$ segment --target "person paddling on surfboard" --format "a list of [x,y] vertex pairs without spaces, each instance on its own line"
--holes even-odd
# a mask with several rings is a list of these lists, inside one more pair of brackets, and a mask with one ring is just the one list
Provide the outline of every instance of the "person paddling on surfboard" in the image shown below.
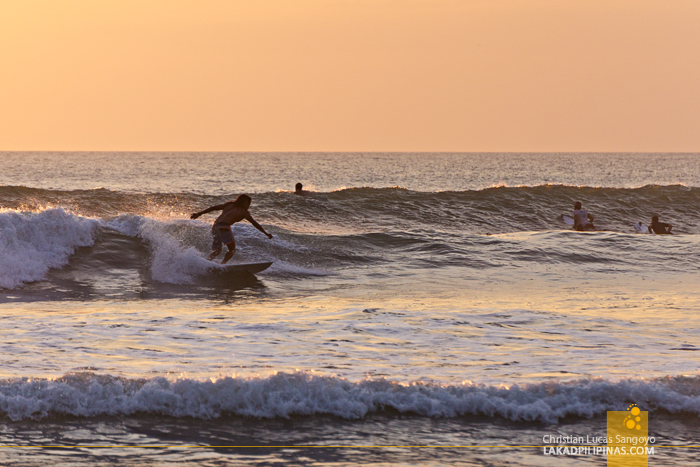
[[578,231],[595,231],[596,229],[593,223],[594,218],[591,214],[586,211],[582,209],[582,204],[576,201],[573,213],[574,225],[574,229]]
[[659,222],[658,216],[653,216],[651,224],[648,229],[649,229],[649,233],[660,234],[671,234],[672,225],[671,224]]
[[244,219],[248,220],[253,226],[266,235],[270,240],[274,237],[265,231],[263,227],[256,222],[248,211],[252,201],[251,197],[242,193],[234,201],[230,201],[223,204],[210,207],[204,210],[190,215],[191,219],[196,219],[202,215],[214,211],[223,211],[214,222],[211,230],[213,240],[212,247],[212,251],[208,258],[211,261],[221,253],[223,244],[227,244],[228,250],[222,262],[224,264],[229,261],[236,251],[235,242],[231,229],[231,225]]

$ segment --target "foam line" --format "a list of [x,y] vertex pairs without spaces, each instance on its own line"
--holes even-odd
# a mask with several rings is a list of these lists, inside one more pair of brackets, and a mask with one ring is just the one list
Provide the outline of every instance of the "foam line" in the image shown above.
[[466,383],[461,385],[415,384],[405,385],[383,379],[352,382],[338,377],[318,376],[303,372],[280,373],[267,377],[227,377],[216,380],[150,378],[134,379],[89,373],[74,373],[55,380],[39,380],[17,379],[0,381],[0,415],[16,421],[68,415],[85,417],[127,415],[139,413],[178,417],[215,418],[228,415],[268,418],[328,414],[347,419],[359,419],[388,408],[403,413],[435,418],[477,415],[502,418],[515,421],[534,421],[552,423],[565,417],[590,417],[603,414],[608,410],[623,410],[632,402],[649,411],[662,410],[700,415],[700,377],[672,377],[650,380],[581,380],[563,383],[554,381],[506,387]]

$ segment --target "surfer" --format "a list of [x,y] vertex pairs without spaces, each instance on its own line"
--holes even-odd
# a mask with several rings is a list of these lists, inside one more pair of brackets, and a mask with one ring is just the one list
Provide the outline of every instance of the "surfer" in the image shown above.
[[653,216],[651,224],[649,227],[649,233],[660,234],[671,234],[672,225],[671,224],[659,222],[658,216]]
[[263,227],[256,222],[248,211],[252,201],[251,197],[245,194],[240,194],[234,201],[230,201],[223,204],[210,207],[204,210],[191,215],[191,219],[196,219],[206,213],[219,210],[223,211],[219,217],[215,220],[211,230],[213,239],[212,247],[212,251],[208,258],[211,261],[221,253],[223,244],[227,244],[228,250],[222,262],[224,264],[229,261],[236,251],[234,238],[231,229],[231,225],[244,219],[248,220],[253,226],[266,235],[270,240],[274,237],[265,231]]
[[582,205],[581,202],[576,202],[573,213],[574,225],[574,229],[578,231],[595,231],[596,229],[593,223],[594,218],[591,214],[586,211],[582,209]]
[[300,183],[296,183],[295,188],[294,194],[302,196],[305,196],[309,194],[309,191],[304,190],[302,189],[303,187],[302,183],[298,182]]

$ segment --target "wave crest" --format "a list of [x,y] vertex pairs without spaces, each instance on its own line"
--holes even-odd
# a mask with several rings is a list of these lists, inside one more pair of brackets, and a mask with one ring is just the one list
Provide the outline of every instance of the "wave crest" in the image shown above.
[[71,373],[55,380],[39,380],[19,379],[0,381],[0,414],[13,420],[38,419],[54,416],[94,417],[104,415],[128,415],[140,413],[178,417],[215,418],[228,415],[268,418],[298,416],[331,415],[347,419],[360,419],[369,414],[387,410],[434,418],[474,415],[503,418],[515,421],[532,421],[550,423],[569,416],[589,418],[613,410],[623,410],[632,402],[647,410],[700,415],[700,377],[671,377],[649,380],[623,380],[615,382],[603,379],[581,380],[563,383],[555,381],[506,387],[467,383],[460,385],[447,385],[416,383],[406,385],[382,379],[353,382],[330,376],[317,376],[304,372],[280,373],[267,377],[226,377],[215,380],[198,380],[185,378],[174,380],[164,378],[134,379],[89,373]]
[[99,224],[97,220],[85,218],[68,212],[61,208],[54,208],[37,213],[21,213],[8,211],[0,213],[0,258],[0,288],[14,289],[25,283],[39,280],[45,277],[49,269],[64,266],[78,247],[91,246],[94,242],[94,234]]

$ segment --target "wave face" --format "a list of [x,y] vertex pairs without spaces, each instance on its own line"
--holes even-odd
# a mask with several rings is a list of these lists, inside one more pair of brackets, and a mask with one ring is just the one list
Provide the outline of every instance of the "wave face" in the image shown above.
[[[631,233],[630,224],[637,221],[648,223],[653,215],[673,224],[679,232],[696,234],[700,229],[700,188],[681,186],[647,186],[639,188],[599,188],[558,185],[531,186],[500,187],[452,192],[419,192],[398,188],[350,188],[298,198],[288,193],[264,193],[255,195],[251,212],[264,222],[274,225],[282,225],[290,230],[313,233],[343,233],[374,232],[387,229],[409,231],[421,229],[499,233],[526,231],[557,230],[567,227],[559,220],[562,214],[571,214],[575,201],[581,201],[586,209],[594,215],[600,228]],[[126,214],[132,214],[161,219],[182,218],[194,211],[232,199],[235,195],[219,196],[161,193],[139,194],[110,191],[106,189],[61,191],[0,186],[0,199],[5,208],[16,211],[40,211],[50,207],[59,207],[82,216],[108,218]]]
[[[427,193],[398,189],[377,189],[367,188],[343,190],[328,195],[329,201],[341,204],[337,213],[332,207],[330,216],[339,224],[350,222],[355,225],[379,226],[386,229],[412,231],[417,229],[446,230],[453,232],[498,233],[529,231],[558,230],[567,227],[559,221],[562,214],[571,215],[575,201],[581,201],[586,209],[594,215],[599,228],[631,233],[630,223],[639,220],[649,223],[652,215],[657,215],[687,232],[697,233],[700,227],[700,189],[681,186],[649,186],[633,189],[576,187],[557,185],[545,185],[532,187],[497,187],[474,191]],[[299,213],[299,221],[320,216],[317,210]]]
[[651,412],[659,411],[700,415],[700,377],[669,377],[646,380],[623,380],[615,382],[599,379],[517,385],[508,387],[466,383],[459,385],[441,385],[422,383],[404,385],[384,380],[368,380],[352,382],[336,377],[316,376],[301,372],[279,374],[264,378],[225,377],[216,380],[174,379],[162,378],[132,379],[87,373],[68,374],[55,380],[37,380],[17,379],[0,381],[0,415],[14,421],[65,416],[89,417],[146,414],[176,417],[215,418],[228,415],[263,418],[324,415],[331,415],[347,419],[359,419],[374,413],[387,410],[433,418],[458,417],[473,415],[502,418],[515,421],[532,421],[552,423],[566,417],[590,418],[610,410],[625,410],[631,402],[641,405]]
[[[395,188],[352,188],[300,198],[289,193],[266,193],[254,196],[253,215],[277,236],[271,243],[247,222],[234,225],[238,248],[236,262],[275,261],[271,274],[327,275],[343,268],[394,264],[396,268],[496,268],[515,265],[595,264],[612,267],[645,268],[664,260],[671,270],[696,270],[699,250],[696,233],[700,231],[700,189],[681,186],[649,186],[633,189],[576,187],[550,185],[533,187],[497,187],[476,191],[427,193]],[[212,284],[211,275],[222,269],[205,259],[210,245],[209,229],[212,219],[190,221],[188,214],[231,198],[187,194],[136,194],[103,190],[56,191],[21,187],[0,187],[0,196],[6,209],[0,213],[2,256],[0,264],[0,288],[11,290],[36,281],[58,281],[60,277],[50,277],[49,270],[64,269],[63,279],[86,282],[100,276],[102,284],[113,283],[112,289],[135,292],[150,284]],[[592,235],[572,234],[561,220],[562,213],[568,213],[577,199],[596,217],[596,226],[609,231]],[[691,235],[673,237],[673,244],[637,234],[631,224],[657,214],[661,219],[674,225],[674,232]]]
[[[191,284],[216,272],[225,272],[224,268],[204,258],[209,239],[204,226],[190,221],[160,221],[139,215],[125,215],[110,219],[88,218],[67,212],[61,208],[52,208],[38,213],[24,212],[0,212],[0,225],[3,229],[2,242],[2,259],[0,263],[0,289],[17,289],[28,283],[47,280],[61,287],[73,287],[77,289],[87,282],[111,283],[114,291],[138,290],[144,283]],[[250,229],[236,229],[237,237],[245,243],[245,238],[251,235]],[[236,257],[250,262],[255,261],[250,254],[242,253]]]

